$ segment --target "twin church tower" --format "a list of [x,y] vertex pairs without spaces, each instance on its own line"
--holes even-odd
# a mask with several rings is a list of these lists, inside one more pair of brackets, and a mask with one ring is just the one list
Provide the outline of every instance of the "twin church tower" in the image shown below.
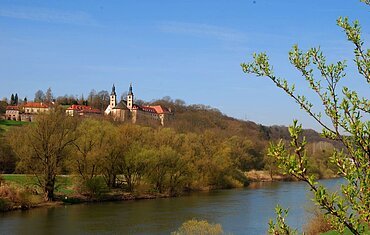
[[164,125],[165,120],[167,120],[173,114],[170,109],[163,107],[159,105],[151,106],[141,106],[134,103],[134,96],[133,91],[132,84],[130,84],[128,93],[126,97],[126,100],[122,100],[117,103],[117,96],[114,84],[113,83],[112,90],[110,97],[110,101],[109,105],[106,109],[105,112],[106,115],[111,115],[115,121],[128,121],[131,119],[131,123],[136,123],[138,119],[150,118],[156,120],[160,121],[160,125]]
[[[112,91],[110,95],[110,105],[106,108],[112,110],[115,106],[116,108],[117,102],[117,95],[115,90],[115,86],[113,83],[112,90]],[[131,110],[133,106],[133,103],[134,95],[132,91],[132,83],[130,83],[129,91],[127,95],[127,108]],[[104,111],[107,112],[107,111],[108,110]]]

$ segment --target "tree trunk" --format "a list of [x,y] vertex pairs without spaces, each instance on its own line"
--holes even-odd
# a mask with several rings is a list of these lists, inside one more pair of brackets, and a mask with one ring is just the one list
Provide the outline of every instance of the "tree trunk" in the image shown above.
[[45,196],[45,200],[48,201],[53,201],[54,199],[54,189],[55,181],[55,177],[51,176],[49,177],[47,177],[47,181],[45,183],[44,190]]

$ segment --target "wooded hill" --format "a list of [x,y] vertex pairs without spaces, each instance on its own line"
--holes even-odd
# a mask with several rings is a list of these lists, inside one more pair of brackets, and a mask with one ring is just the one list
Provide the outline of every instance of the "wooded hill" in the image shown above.
[[[162,105],[170,108],[174,112],[174,116],[172,120],[168,121],[166,126],[172,128],[181,133],[203,133],[206,131],[211,131],[216,133],[223,138],[229,138],[233,137],[235,142],[242,139],[246,140],[250,145],[248,152],[253,157],[254,161],[248,161],[249,166],[245,166],[243,170],[248,170],[255,169],[259,170],[263,169],[277,173],[279,172],[274,160],[267,157],[267,149],[270,142],[277,142],[281,140],[289,143],[290,137],[288,127],[276,125],[272,126],[266,126],[250,121],[241,120],[230,117],[224,114],[220,110],[204,105],[186,105],[184,101],[180,100],[173,100],[168,97],[162,99],[153,101],[146,104],[153,105]],[[307,149],[311,162],[311,171],[315,172],[320,177],[333,177],[336,173],[336,169],[329,159],[330,153],[336,149],[342,149],[342,145],[338,142],[322,138],[320,134],[314,130],[310,129],[304,129],[303,134],[308,142]]]
[[[157,100],[145,104],[152,105],[162,105],[170,108],[174,113],[174,118],[165,126],[173,128],[179,132],[184,132],[182,133],[191,132],[201,133],[207,130],[213,130],[226,137],[234,136],[249,137],[258,141],[273,141],[282,139],[285,140],[289,140],[290,138],[288,127],[279,125],[265,126],[251,121],[247,121],[233,118],[223,114],[220,110],[207,106],[199,104],[195,105],[186,105],[184,101],[178,100],[171,100],[169,97]],[[314,143],[317,142],[327,142],[339,148],[340,147],[339,143],[322,138],[320,134],[314,130],[310,129],[305,129],[303,133],[308,142]]]
[[[164,128],[168,128],[178,134],[192,134],[202,138],[209,138],[214,140],[206,144],[212,145],[213,142],[216,145],[222,144],[229,147],[231,150],[230,156],[236,168],[242,171],[246,171],[254,169],[259,170],[265,169],[277,173],[278,171],[274,160],[266,156],[268,146],[270,141],[289,141],[289,132],[287,127],[281,126],[273,126],[269,127],[257,124],[250,121],[239,120],[225,115],[217,109],[203,105],[186,105],[184,101],[178,100],[173,100],[168,97],[150,102],[146,102],[139,100],[140,105],[161,105],[171,109],[173,114],[166,123]],[[337,143],[329,142],[321,137],[318,133],[313,130],[305,130],[304,133],[309,143],[307,147],[309,155],[311,155],[312,169],[319,177],[328,177],[334,175],[334,169],[330,164],[328,158],[328,154],[333,151],[334,147],[340,147]],[[9,148],[4,138],[0,146],[0,171],[11,173],[15,170],[15,160],[8,148]],[[154,130],[163,129],[158,122],[147,117],[139,119],[137,125],[150,127]],[[102,119],[110,119],[105,117]],[[117,125],[120,123],[112,123]]]

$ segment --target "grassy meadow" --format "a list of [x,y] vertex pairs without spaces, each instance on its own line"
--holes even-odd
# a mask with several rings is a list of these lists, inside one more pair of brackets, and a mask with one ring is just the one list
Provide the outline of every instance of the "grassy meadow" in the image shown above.
[[[36,176],[32,175],[20,174],[3,174],[1,176],[6,183],[12,186],[22,188],[31,188],[35,190],[41,190],[41,189],[37,187],[37,180]],[[61,176],[57,176],[56,183],[56,192],[57,194],[66,195],[71,195],[77,192],[74,188],[74,182],[77,180],[72,176],[65,176],[59,175]]]
[[0,120],[0,132],[4,131],[8,131],[11,128],[15,126],[21,126],[28,123],[28,122],[17,121],[11,120]]

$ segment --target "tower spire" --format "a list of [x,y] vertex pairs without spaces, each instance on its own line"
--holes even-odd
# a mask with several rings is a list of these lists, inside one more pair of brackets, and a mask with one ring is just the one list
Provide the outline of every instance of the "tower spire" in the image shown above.
[[127,108],[130,110],[132,110],[133,106],[134,95],[132,89],[132,83],[130,83],[129,92],[128,90],[127,99]]
[[112,90],[112,91],[110,95],[110,104],[109,106],[111,111],[117,104],[117,100],[116,96],[117,97],[115,89],[115,85],[113,83]]
[[115,86],[113,83],[111,95],[116,95]]
[[130,83],[130,85],[128,95],[133,95],[132,87],[132,83]]

